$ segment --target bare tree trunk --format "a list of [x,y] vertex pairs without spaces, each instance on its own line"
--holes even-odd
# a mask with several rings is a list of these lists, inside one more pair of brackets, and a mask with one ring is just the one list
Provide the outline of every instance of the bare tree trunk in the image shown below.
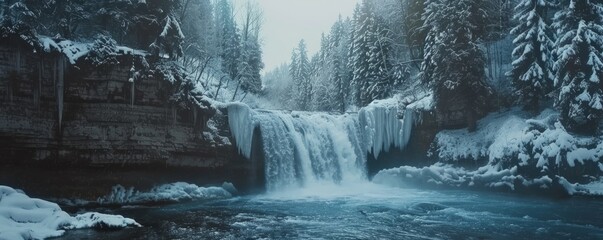
[[210,61],[211,61],[212,57],[208,57],[206,61],[205,61],[203,66],[200,70],[198,74],[196,82],[199,82],[202,75],[205,71],[206,67],[208,66]]
[[218,95],[220,90],[222,86],[222,83],[223,79],[227,76],[222,76],[219,81],[219,85],[218,86],[214,97],[217,101],[218,98]]

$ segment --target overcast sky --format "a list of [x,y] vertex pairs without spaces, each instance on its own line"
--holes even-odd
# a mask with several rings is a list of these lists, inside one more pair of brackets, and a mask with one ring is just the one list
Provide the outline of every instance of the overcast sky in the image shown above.
[[[289,62],[292,51],[297,45],[302,38],[306,41],[310,54],[314,54],[320,48],[320,43],[321,33],[327,33],[340,14],[343,18],[352,16],[354,7],[359,0],[256,0],[263,9],[264,13],[264,23],[261,35],[263,43],[263,60],[266,66],[264,71],[269,71],[284,62]],[[235,0],[239,7],[249,0]]]

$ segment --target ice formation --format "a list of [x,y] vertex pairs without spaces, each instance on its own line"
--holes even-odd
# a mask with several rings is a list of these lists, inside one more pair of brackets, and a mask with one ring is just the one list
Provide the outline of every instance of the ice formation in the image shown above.
[[290,113],[278,111],[252,110],[246,105],[239,103],[234,103],[227,106],[229,118],[230,129],[239,151],[245,157],[251,159],[253,149],[254,131],[260,129],[264,158],[267,184],[268,190],[276,190],[285,189],[292,186],[304,186],[326,182],[334,183],[366,180],[366,157],[369,152],[376,156],[393,148],[404,149],[410,138],[410,134],[414,123],[413,118],[413,109],[405,111],[403,120],[399,118],[398,109],[398,102],[393,99],[374,103],[363,109],[357,114],[332,115],[324,113],[296,112]]
[[178,183],[166,184],[155,187],[147,192],[143,192],[137,191],[133,188],[126,189],[126,188],[120,185],[114,186],[111,192],[107,195],[98,199],[97,202],[101,204],[143,204],[154,203],[177,202],[193,200],[228,198],[233,195],[225,189],[225,187],[237,191],[232,184],[225,183],[223,187],[200,187],[194,184],[179,182]]
[[413,119],[414,110],[409,108],[405,110],[403,119],[398,119],[398,103],[395,98],[380,101],[376,101],[359,111],[359,119],[364,131],[365,142],[369,147],[368,151],[372,153],[377,159],[381,152],[387,152],[392,147],[403,150],[409,142],[411,132],[414,124]]
[[64,234],[65,230],[71,229],[90,228],[124,228],[130,226],[141,226],[135,220],[116,215],[109,215],[97,213],[86,213],[78,215],[74,217],[63,211],[57,204],[39,199],[31,198],[21,191],[5,186],[0,186],[0,239],[41,239],[60,236]]

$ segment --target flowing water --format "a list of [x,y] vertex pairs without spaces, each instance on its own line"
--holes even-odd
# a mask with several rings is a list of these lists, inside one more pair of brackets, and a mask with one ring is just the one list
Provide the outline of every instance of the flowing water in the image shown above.
[[62,239],[603,239],[603,202],[580,198],[557,200],[502,194],[461,191],[439,191],[393,188],[364,183],[350,186],[326,185],[262,195],[239,197],[223,200],[193,202],[152,208],[138,207],[117,209],[112,212],[137,219],[144,227],[111,232],[99,232],[92,230],[69,231]]

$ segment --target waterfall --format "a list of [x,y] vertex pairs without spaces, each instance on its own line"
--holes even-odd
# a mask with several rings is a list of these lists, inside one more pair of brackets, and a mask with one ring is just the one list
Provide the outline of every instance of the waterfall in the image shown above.
[[371,153],[377,158],[381,152],[387,152],[392,147],[403,149],[409,141],[412,122],[413,111],[409,110],[405,112],[403,119],[399,119],[396,108],[381,106],[375,106],[364,108],[357,114],[332,115],[324,113],[297,112],[287,113],[280,111],[254,110],[241,103],[235,103],[228,106],[229,123],[233,137],[240,153],[247,158],[251,158],[253,149],[253,135],[256,128],[260,129],[264,156],[265,176],[268,191],[275,191],[324,183],[338,183],[362,181],[367,180],[366,165],[367,154]]

